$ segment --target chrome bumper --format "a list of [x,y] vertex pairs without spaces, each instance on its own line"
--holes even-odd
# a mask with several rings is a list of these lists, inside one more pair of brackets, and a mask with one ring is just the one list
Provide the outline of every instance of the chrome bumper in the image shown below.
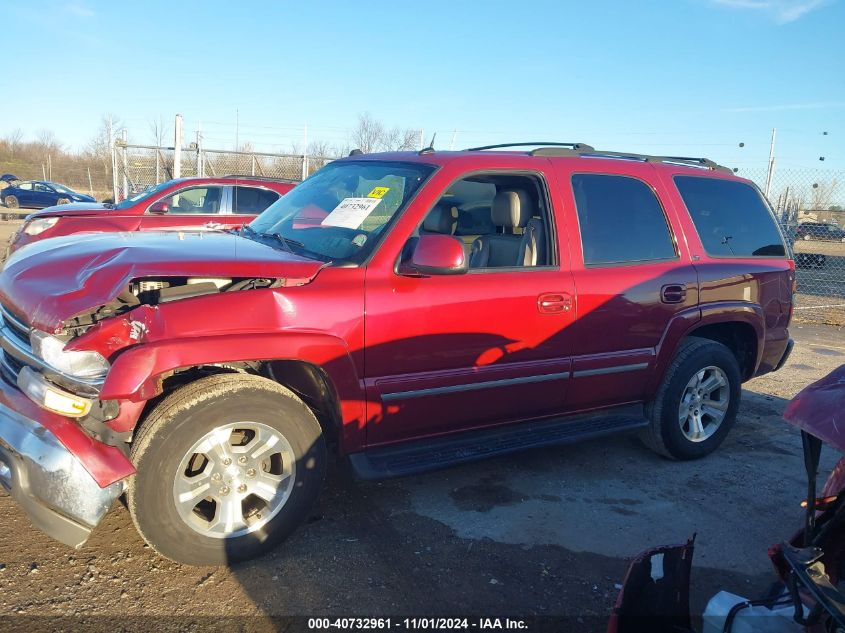
[[116,498],[123,492],[123,481],[118,481],[102,489],[78,460],[58,440],[52,433],[35,421],[21,415],[0,403],[0,483],[26,512],[35,527],[57,540],[73,547],[80,547],[103,518]]

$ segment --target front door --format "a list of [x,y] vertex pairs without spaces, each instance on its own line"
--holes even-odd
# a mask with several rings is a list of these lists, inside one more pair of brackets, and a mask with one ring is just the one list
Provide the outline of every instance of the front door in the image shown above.
[[195,230],[224,228],[228,225],[221,220],[221,213],[225,208],[224,187],[220,185],[203,185],[187,187],[149,204],[139,223],[139,230]]
[[[426,188],[438,187],[434,204],[428,203],[416,235],[435,233],[452,235],[463,242],[472,268],[464,275],[403,276],[386,266],[368,268],[366,285],[365,362],[368,409],[367,445],[373,445],[555,415],[563,410],[570,366],[573,284],[567,265],[566,240],[558,240],[546,174],[493,170],[470,175],[451,174],[445,167]],[[536,239],[526,254],[525,240]],[[486,230],[490,231],[476,236],[467,231]],[[487,223],[472,220],[485,214]],[[484,259],[477,255],[487,249]]]

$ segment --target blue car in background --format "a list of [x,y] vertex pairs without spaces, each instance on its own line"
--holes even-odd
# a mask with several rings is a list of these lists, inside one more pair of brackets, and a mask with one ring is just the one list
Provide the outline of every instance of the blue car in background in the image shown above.
[[3,179],[9,183],[7,187],[0,189],[0,203],[9,208],[41,208],[74,202],[96,202],[94,197],[78,193],[60,184],[47,181],[18,181],[7,178],[4,174]]

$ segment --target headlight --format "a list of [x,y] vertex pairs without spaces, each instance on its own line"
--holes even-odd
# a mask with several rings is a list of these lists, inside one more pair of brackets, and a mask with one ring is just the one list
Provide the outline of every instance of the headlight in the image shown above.
[[25,365],[18,374],[17,383],[22,392],[37,404],[46,409],[70,417],[82,417],[90,413],[92,401],[63,390],[45,380],[42,376]]
[[48,217],[46,218],[37,218],[27,223],[24,228],[24,232],[29,235],[37,235],[52,227],[57,223],[59,218],[55,217]]
[[101,354],[91,351],[64,351],[65,342],[44,332],[37,330],[33,330],[30,336],[30,340],[34,354],[59,371],[81,378],[95,378],[103,376],[108,372],[109,363]]

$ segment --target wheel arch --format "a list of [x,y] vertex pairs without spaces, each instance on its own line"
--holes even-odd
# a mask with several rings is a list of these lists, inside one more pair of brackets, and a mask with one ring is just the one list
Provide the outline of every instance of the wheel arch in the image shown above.
[[343,452],[363,444],[365,398],[352,355],[342,339],[328,335],[309,333],[301,335],[277,333],[273,335],[243,335],[231,337],[210,337],[136,346],[119,355],[115,361],[100,395],[103,400],[125,400],[145,403],[135,420],[123,422],[136,426],[162,398],[176,389],[199,378],[216,373],[247,373],[262,376],[286,387],[296,394],[311,408],[324,430],[327,441],[337,444]]

